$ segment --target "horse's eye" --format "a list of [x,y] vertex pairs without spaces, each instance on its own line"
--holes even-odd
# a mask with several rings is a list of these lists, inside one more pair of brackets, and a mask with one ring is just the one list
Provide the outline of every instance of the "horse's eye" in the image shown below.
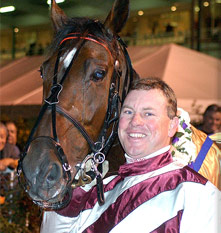
[[41,66],[39,70],[38,71],[40,72],[40,76],[43,80],[43,68]]
[[94,81],[98,81],[101,80],[105,77],[106,73],[106,71],[104,70],[96,70],[93,74],[92,80]]

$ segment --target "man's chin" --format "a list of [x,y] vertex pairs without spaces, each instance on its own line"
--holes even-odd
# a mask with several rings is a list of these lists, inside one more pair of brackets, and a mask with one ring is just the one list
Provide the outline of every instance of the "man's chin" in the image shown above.
[[140,153],[137,151],[131,151],[127,153],[128,156],[136,160],[136,159],[140,159],[146,156],[142,154],[144,153]]

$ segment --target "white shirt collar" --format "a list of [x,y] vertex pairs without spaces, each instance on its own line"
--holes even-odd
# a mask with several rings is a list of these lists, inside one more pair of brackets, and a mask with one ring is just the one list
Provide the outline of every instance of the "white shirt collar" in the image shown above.
[[157,151],[150,154],[144,157],[136,159],[134,158],[132,158],[125,153],[126,163],[131,163],[140,161],[148,159],[156,156],[166,152],[170,149],[171,146],[169,145],[167,146],[162,148]]

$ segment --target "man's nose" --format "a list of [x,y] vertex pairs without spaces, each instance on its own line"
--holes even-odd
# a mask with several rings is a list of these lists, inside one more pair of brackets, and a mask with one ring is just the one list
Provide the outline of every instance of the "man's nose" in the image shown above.
[[131,120],[131,125],[135,126],[142,125],[143,125],[144,121],[143,123],[143,119],[141,115],[137,113],[135,114],[134,115]]

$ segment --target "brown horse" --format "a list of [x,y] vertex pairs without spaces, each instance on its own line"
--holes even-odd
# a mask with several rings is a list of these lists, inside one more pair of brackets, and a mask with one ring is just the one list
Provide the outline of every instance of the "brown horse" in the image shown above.
[[129,0],[116,0],[103,25],[100,21],[86,18],[68,18],[53,0],[51,8],[51,16],[55,32],[55,36],[46,59],[40,68],[43,81],[43,103],[36,124],[32,130],[18,167],[18,173],[26,191],[33,201],[41,207],[55,209],[61,208],[69,202],[72,188],[89,183],[96,178],[98,186],[98,194],[101,204],[102,200],[101,164],[117,136],[118,114],[123,100],[128,92],[129,86],[135,73],[133,69],[124,44],[118,35],[128,18],[129,6]]

